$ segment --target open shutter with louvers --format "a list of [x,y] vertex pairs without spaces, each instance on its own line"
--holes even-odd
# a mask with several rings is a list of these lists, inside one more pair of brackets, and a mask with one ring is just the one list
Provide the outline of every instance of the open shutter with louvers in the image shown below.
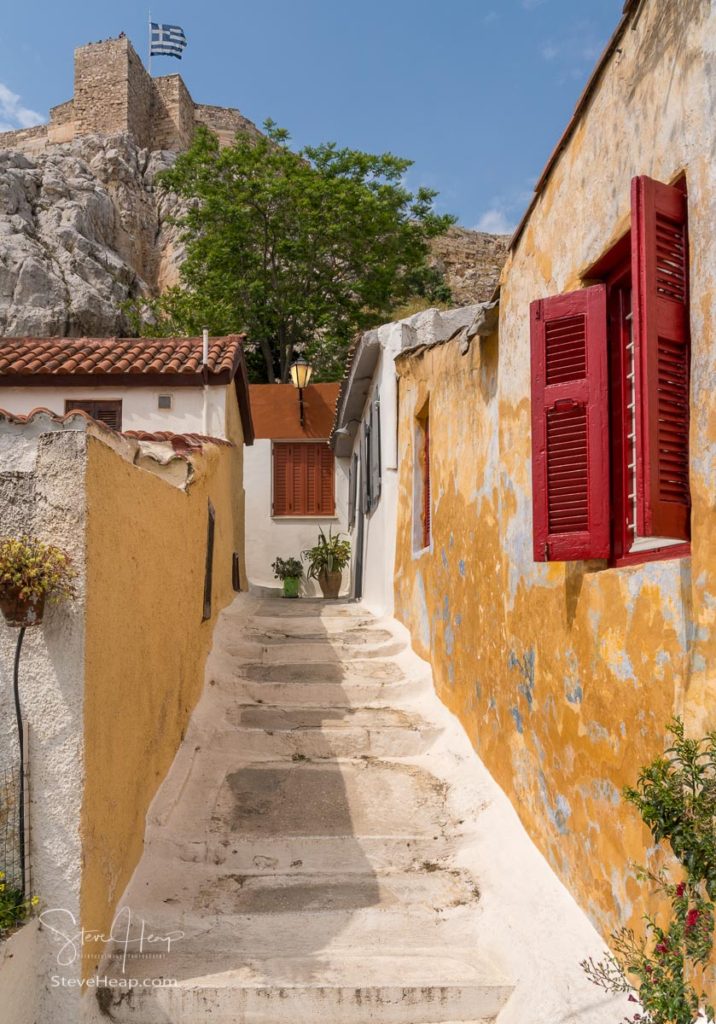
[[632,183],[632,276],[636,397],[636,466],[637,532],[640,536],[688,540],[690,521],[689,464],[689,363],[690,359],[688,281],[687,203],[682,190],[644,177],[636,177]]
[[371,511],[377,507],[381,492],[381,444],[380,421],[380,401],[377,397],[371,404],[370,417],[370,505]]
[[290,488],[290,479],[289,475],[290,465],[290,452],[292,445],[278,443],[273,445],[273,457],[274,461],[273,474],[273,516],[287,515],[289,511],[289,503],[288,499]]
[[534,302],[530,306],[532,369],[533,533],[535,561],[559,561],[606,557],[610,556],[608,380],[606,301],[606,286],[600,285]]
[[431,486],[430,463],[430,450],[429,417],[425,418],[423,430],[423,509],[423,547],[429,547],[431,542]]
[[354,453],[352,457],[349,480],[349,497],[348,520],[348,529],[352,530],[355,524],[357,503],[357,487],[359,460],[357,453]]

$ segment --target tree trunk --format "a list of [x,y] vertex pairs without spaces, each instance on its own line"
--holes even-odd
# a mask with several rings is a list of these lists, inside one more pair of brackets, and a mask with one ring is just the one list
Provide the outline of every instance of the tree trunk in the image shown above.
[[275,383],[276,381],[273,362],[273,355],[270,343],[266,339],[262,339],[259,343],[260,350],[264,359],[267,373],[267,379],[269,383]]

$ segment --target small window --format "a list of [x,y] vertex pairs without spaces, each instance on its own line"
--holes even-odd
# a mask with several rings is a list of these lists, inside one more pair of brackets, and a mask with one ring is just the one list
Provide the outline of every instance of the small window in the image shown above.
[[83,411],[93,418],[118,431],[122,431],[122,400],[86,400],[70,399],[65,401],[65,414],[77,409]]
[[430,548],[432,537],[432,505],[430,449],[430,424],[429,405],[427,401],[416,418],[415,437],[414,482],[414,546],[416,550]]
[[212,614],[213,566],[214,547],[215,535],[215,510],[213,504],[209,500],[208,505],[207,536],[203,604],[203,621],[210,619]]
[[173,395],[169,394],[162,394],[158,396],[158,409],[163,410],[171,410],[173,406]]
[[334,476],[334,454],[327,442],[273,442],[273,513],[274,517],[287,516],[305,516],[326,517],[335,515]]

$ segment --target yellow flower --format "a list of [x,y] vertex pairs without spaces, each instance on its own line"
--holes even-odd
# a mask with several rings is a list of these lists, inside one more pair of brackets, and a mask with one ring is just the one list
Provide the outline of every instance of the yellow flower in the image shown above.
[[38,905],[40,901],[38,896],[33,896],[30,902],[32,906],[36,906]]

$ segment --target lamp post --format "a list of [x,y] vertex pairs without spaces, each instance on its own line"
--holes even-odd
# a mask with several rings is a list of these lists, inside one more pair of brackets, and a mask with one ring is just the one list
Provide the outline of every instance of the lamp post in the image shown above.
[[293,386],[298,389],[300,424],[302,428],[304,425],[304,414],[303,391],[305,387],[307,387],[312,375],[313,369],[311,365],[303,356],[299,356],[290,366],[290,373]]

